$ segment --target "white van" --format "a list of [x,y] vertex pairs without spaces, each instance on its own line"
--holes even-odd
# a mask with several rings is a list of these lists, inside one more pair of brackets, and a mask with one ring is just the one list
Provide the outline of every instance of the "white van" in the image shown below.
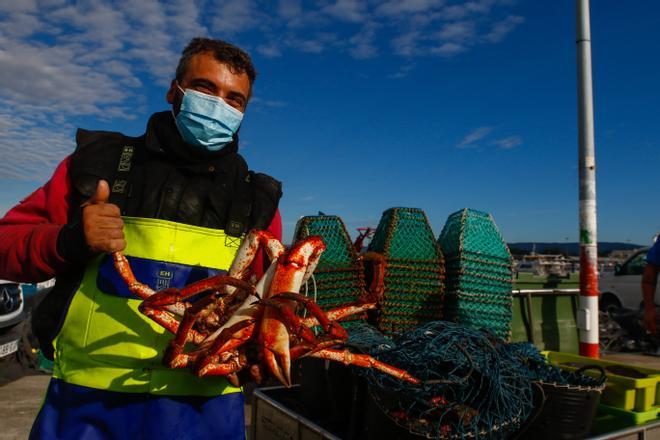
[[[637,310],[643,307],[643,298],[641,288],[641,280],[643,271],[646,265],[646,258],[649,248],[643,248],[634,253],[622,264],[616,266],[614,272],[606,272],[602,273],[599,279],[600,300],[599,305],[600,310],[604,311],[613,308],[623,308]],[[660,286],[658,286],[656,292],[656,305],[660,300]]]

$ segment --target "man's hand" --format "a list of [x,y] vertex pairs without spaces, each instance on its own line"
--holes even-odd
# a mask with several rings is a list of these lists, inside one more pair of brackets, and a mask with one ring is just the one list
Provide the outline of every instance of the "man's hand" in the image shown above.
[[95,193],[90,200],[83,205],[82,216],[83,228],[86,242],[92,252],[94,253],[122,251],[126,247],[126,243],[123,232],[123,221],[121,217],[120,209],[115,205],[108,202],[110,191],[108,183],[104,180],[100,180]]

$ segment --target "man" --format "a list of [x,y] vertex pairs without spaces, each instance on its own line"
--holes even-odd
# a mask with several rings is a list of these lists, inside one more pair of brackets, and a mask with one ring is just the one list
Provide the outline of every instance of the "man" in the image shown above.
[[647,330],[655,336],[657,333],[657,323],[656,321],[657,315],[655,303],[655,293],[657,284],[658,274],[660,271],[660,239],[656,238],[655,242],[647,254],[647,263],[643,272],[641,285],[642,289],[644,306],[644,320]]
[[50,181],[7,213],[0,223],[0,278],[35,282],[56,276],[58,282],[36,310],[32,325],[46,355],[54,358],[54,373],[42,408],[32,429],[31,438],[245,438],[242,393],[222,377],[197,378],[186,369],[168,369],[161,364],[162,353],[172,336],[137,311],[140,300],[131,294],[116,272],[108,253],[124,251],[138,279],[156,289],[179,287],[228,269],[244,233],[251,229],[269,229],[277,238],[281,237],[281,222],[277,208],[282,189],[280,183],[266,175],[249,172],[246,163],[238,153],[238,130],[249,100],[256,73],[248,55],[237,47],[218,40],[194,38],[184,50],[166,98],[172,110],[151,115],[144,135],[135,139],[118,133],[77,131],[77,150],[60,164]]

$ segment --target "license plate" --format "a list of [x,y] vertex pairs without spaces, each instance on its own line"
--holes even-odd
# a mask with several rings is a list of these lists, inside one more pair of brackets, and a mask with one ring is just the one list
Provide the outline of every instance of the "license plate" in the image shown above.
[[17,351],[18,349],[18,340],[16,340],[0,345],[0,358],[7,356]]

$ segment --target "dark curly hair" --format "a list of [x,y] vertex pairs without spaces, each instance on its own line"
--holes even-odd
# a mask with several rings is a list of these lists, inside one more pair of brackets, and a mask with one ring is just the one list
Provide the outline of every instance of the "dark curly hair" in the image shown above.
[[236,46],[221,40],[198,37],[192,39],[183,51],[176,70],[176,81],[181,81],[189,65],[190,61],[194,55],[208,52],[212,53],[217,61],[226,64],[233,73],[241,73],[245,72],[248,77],[251,88],[256,78],[257,74],[250,57],[246,52]]

